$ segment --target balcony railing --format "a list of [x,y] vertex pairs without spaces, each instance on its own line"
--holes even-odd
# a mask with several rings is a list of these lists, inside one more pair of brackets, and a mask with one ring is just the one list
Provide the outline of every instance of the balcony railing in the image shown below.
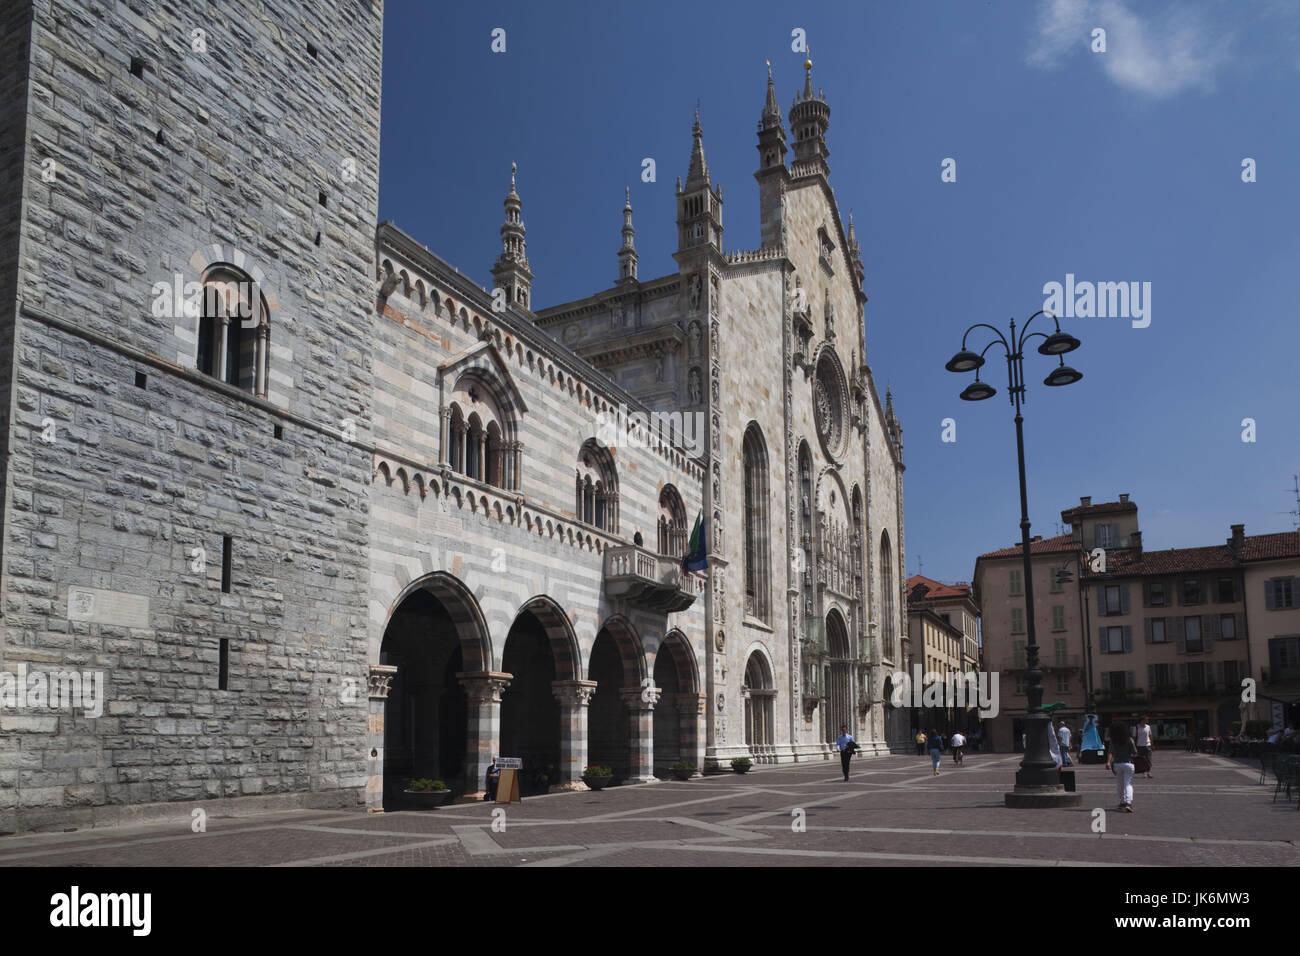
[[693,604],[696,598],[696,590],[680,569],[678,558],[661,556],[634,545],[606,548],[604,566],[605,590],[610,598],[623,598],[646,609],[669,613],[685,610]]

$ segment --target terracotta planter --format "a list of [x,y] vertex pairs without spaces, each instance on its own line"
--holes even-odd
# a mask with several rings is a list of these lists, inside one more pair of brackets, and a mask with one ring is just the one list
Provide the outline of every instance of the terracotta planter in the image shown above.
[[428,810],[437,808],[449,802],[453,796],[453,791],[448,789],[444,790],[415,791],[403,790],[403,801],[413,809],[420,810]]

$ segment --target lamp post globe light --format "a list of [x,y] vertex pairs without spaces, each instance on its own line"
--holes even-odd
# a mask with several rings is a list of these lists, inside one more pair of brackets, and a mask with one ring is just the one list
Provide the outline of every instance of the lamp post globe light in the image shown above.
[[[1081,805],[1082,794],[1065,792],[1050,748],[1048,735],[1052,732],[1050,716],[1042,711],[1043,689],[1035,627],[1032,569],[1024,452],[1022,406],[1025,396],[1023,360],[1025,344],[1035,338],[1043,339],[1036,349],[1040,354],[1059,357],[1059,364],[1044,380],[1045,385],[1059,387],[1077,382],[1083,375],[1064,363],[1063,355],[1079,347],[1079,340],[1061,329],[1055,315],[1040,310],[1025,322],[1018,335],[1014,318],[1010,322],[1010,338],[1005,337],[998,329],[985,323],[973,324],[963,335],[961,348],[946,364],[947,370],[958,373],[974,371],[977,378],[959,394],[964,401],[980,401],[993,396],[997,389],[979,379],[979,370],[985,363],[984,354],[996,344],[1002,347],[1007,361],[1009,398],[1015,409],[1021,516],[1020,526],[1027,627],[1026,655],[1028,703],[1026,717],[1026,751],[1018,772],[1013,791],[1005,794],[1005,805],[1014,808],[1068,807]],[[976,328],[990,329],[995,338],[978,353],[967,349],[967,339]],[[1054,333],[1028,332],[1036,318],[1046,315],[1056,324]]]

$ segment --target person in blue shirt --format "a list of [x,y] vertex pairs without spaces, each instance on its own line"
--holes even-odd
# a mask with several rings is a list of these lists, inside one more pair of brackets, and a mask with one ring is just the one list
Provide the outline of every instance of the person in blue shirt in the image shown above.
[[937,729],[932,729],[928,738],[927,743],[932,764],[932,772],[934,776],[939,774],[939,765],[944,744],[943,738],[939,733]]
[[845,781],[849,781],[849,768],[852,755],[860,748],[848,731],[847,725],[842,725],[840,734],[836,741],[836,748],[840,752],[842,769]]

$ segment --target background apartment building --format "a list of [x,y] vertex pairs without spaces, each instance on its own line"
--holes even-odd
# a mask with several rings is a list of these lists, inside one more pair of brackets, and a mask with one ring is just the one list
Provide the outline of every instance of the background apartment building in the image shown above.
[[[1300,677],[1300,532],[1249,536],[1236,524],[1224,545],[1145,551],[1135,505],[1125,493],[1117,501],[1095,504],[1087,497],[1060,514],[1070,533],[1031,542],[1036,603],[1035,623],[1046,703],[1064,701],[1063,716],[1077,727],[1091,688],[1101,724],[1149,715],[1159,740],[1175,744],[1194,737],[1230,734],[1241,720],[1258,718],[1276,726],[1297,719]],[[988,727],[992,742],[998,749],[1020,750],[1021,719],[1027,704],[1023,569],[1019,545],[981,555],[976,562],[974,590],[981,614],[985,665],[1003,673],[1001,714]],[[1253,706],[1242,700],[1243,678],[1255,678],[1257,700]]]
[[[998,716],[984,721],[984,739],[998,752],[1022,751],[1023,718],[1027,707],[1027,628],[1022,553],[1019,545],[983,554],[977,559],[973,582],[973,598],[980,613],[984,668],[1000,673],[1000,708]],[[1039,652],[1039,665],[1043,672],[1044,704],[1063,702],[1066,706],[1061,711],[1072,727],[1081,725],[1086,701],[1084,633],[1084,609],[1080,602],[1078,565],[1079,541],[1072,533],[1045,539],[1039,536],[1031,540],[1031,562],[1036,609],[1034,623]],[[1062,582],[1060,571],[1069,570],[1073,579]]]
[[[945,584],[917,574],[907,580],[908,604],[908,625],[913,665],[921,665],[923,674],[937,674],[945,680],[953,673],[966,673],[982,669],[979,642],[979,610],[968,583]],[[914,711],[911,716],[912,734],[918,728],[928,730],[936,728],[946,733],[956,729],[969,733],[978,728],[978,719],[972,707],[960,711],[950,708],[940,712]]]
[[1242,563],[1251,675],[1257,682],[1257,701],[1249,718],[1269,721],[1271,726],[1296,726],[1300,718],[1300,563],[1300,531],[1250,536],[1245,535],[1243,526],[1232,526],[1234,546],[1240,540],[1237,552]]

